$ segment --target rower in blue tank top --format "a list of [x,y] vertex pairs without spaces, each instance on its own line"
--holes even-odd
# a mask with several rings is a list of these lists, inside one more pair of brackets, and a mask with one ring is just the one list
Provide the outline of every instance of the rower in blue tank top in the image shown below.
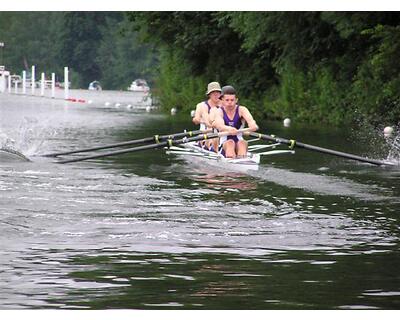
[[219,151],[227,158],[245,157],[247,154],[247,147],[248,149],[247,141],[243,139],[243,133],[238,131],[244,127],[247,122],[248,127],[248,131],[254,131],[258,130],[258,127],[250,112],[245,106],[241,106],[237,103],[236,90],[231,86],[225,86],[222,88],[221,97],[222,107],[215,112],[213,122],[213,127],[217,129],[221,132],[228,132],[229,135],[220,137]]

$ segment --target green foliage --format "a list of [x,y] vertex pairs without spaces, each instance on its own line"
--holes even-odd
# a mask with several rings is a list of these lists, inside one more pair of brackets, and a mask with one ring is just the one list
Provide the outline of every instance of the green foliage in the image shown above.
[[69,80],[71,84],[72,88],[79,88],[81,87],[77,84],[83,84],[84,82],[82,78],[81,73],[72,68],[69,68]]
[[158,52],[151,46],[138,43],[137,37],[137,33],[131,30],[125,19],[111,17],[107,17],[105,25],[102,29],[103,38],[99,46],[97,57],[94,61],[100,66],[101,74],[101,80],[102,86],[108,89],[114,89],[125,90],[130,85],[132,81],[138,78],[152,79],[157,71],[155,67],[158,63],[157,58]]
[[64,14],[64,23],[61,38],[62,36],[62,48],[60,54],[62,62],[66,65],[76,70],[79,70],[82,79],[81,83],[75,85],[82,87],[86,86],[92,81],[96,79],[100,79],[101,74],[100,67],[96,62],[98,48],[102,39],[101,26],[105,24],[107,13],[100,12],[69,12]]
[[354,84],[350,96],[350,100],[353,105],[360,103],[365,117],[375,122],[379,119],[387,121],[397,121],[400,117],[400,62],[398,58],[398,53],[400,49],[400,26],[384,26],[379,24],[375,28],[364,30],[363,35],[377,41],[375,45],[371,47],[363,63],[355,76]]
[[326,67],[321,67],[314,71],[305,72],[292,66],[286,66],[282,70],[280,86],[278,87],[279,93],[270,103],[264,101],[269,111],[277,118],[283,118],[287,117],[298,120],[307,119],[308,121],[318,123],[325,122],[328,117],[331,123],[338,124],[341,122],[348,120],[345,110],[345,102],[339,82],[332,77],[332,72]]
[[[238,90],[241,102],[247,104],[256,116],[275,118],[289,117],[312,122],[339,124],[350,121],[362,114],[375,119],[398,121],[400,111],[399,98],[399,60],[396,56],[400,45],[399,30],[400,14],[395,12],[153,12],[149,13],[129,13],[129,18],[134,28],[140,32],[141,38],[162,48],[179,59],[175,60],[164,54],[160,59],[162,64],[167,63],[171,79],[165,77],[164,68],[159,77],[181,84],[189,79],[203,79],[204,84],[214,80],[234,85]],[[166,80],[158,82],[161,101],[165,97],[170,101],[178,89]],[[174,68],[181,71],[171,76]]]
[[125,89],[135,79],[141,77],[151,81],[157,66],[157,53],[152,46],[138,44],[136,32],[131,31],[130,25],[127,26],[124,13],[118,12],[0,12],[0,41],[6,44],[0,53],[7,68],[14,73],[19,73],[23,70],[30,70],[31,65],[36,65],[37,72],[55,72],[58,80],[63,81],[63,66],[69,66],[71,71],[71,83],[74,88],[87,88],[89,83],[94,80],[100,80],[104,89]]
[[23,69],[27,70],[32,65],[36,65],[38,71],[42,71],[53,72],[51,71],[61,72],[62,68],[59,64],[59,42],[62,13],[54,12],[45,13],[35,12],[0,12],[0,41],[5,43],[3,50],[3,61],[7,68],[18,73]]
[[177,107],[180,109],[184,109],[188,110],[195,109],[196,104],[205,98],[205,89],[207,82],[202,77],[190,76],[190,72],[184,64],[179,62],[182,61],[182,57],[176,52],[163,51],[161,57],[160,75],[156,84],[160,91],[155,93],[160,97],[160,103],[164,108],[169,109],[172,107]]

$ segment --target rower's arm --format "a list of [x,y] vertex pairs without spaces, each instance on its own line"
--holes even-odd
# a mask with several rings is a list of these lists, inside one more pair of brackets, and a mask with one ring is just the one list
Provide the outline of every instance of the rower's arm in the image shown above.
[[219,108],[211,108],[210,112],[207,116],[206,124],[208,128],[215,128],[215,124],[214,126],[215,121],[218,116]]
[[202,122],[203,114],[203,105],[202,103],[198,103],[196,107],[195,115],[192,120],[194,124],[198,125]]
[[259,129],[257,124],[250,112],[245,106],[240,106],[239,113],[239,114],[246,122],[250,131],[256,131]]
[[215,110],[215,112],[213,115],[212,123],[212,127],[215,128],[220,131],[224,131],[225,127],[224,121],[223,120],[223,116],[221,110]]

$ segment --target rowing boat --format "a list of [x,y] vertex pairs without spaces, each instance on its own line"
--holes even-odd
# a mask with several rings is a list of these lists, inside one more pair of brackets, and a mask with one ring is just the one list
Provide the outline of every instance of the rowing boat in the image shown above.
[[285,149],[264,151],[267,149],[274,149],[282,144],[278,143],[270,144],[251,144],[253,143],[259,140],[259,139],[248,140],[249,144],[248,151],[246,157],[234,158],[226,158],[220,153],[213,152],[203,148],[196,142],[190,142],[176,146],[172,146],[168,148],[165,148],[167,154],[171,154],[180,155],[191,160],[198,160],[205,161],[210,164],[218,166],[222,166],[235,171],[241,171],[258,170],[260,162],[261,156],[266,156],[280,154],[294,154],[296,151]]

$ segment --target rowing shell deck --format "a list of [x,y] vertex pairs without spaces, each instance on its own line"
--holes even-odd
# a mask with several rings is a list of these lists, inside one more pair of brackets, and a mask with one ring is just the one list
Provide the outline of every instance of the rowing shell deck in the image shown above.
[[[246,157],[240,158],[226,158],[222,155],[202,148],[198,146],[197,142],[190,142],[177,146],[173,146],[166,150],[166,154],[175,154],[185,156],[198,158],[219,166],[229,167],[227,168],[239,171],[258,170],[260,162],[261,156],[280,154],[294,154],[294,150],[274,150],[259,152],[268,148],[272,148],[273,149],[280,145],[280,143],[264,145],[249,145],[249,151]],[[259,139],[255,139],[248,142],[251,143]]]

